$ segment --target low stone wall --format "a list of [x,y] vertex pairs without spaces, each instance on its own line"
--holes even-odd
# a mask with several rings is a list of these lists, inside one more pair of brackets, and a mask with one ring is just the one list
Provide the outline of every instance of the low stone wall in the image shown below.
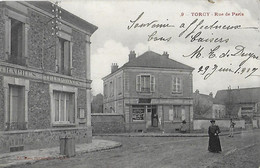
[[127,132],[146,132],[147,130],[146,126],[146,122],[144,121],[135,121],[131,123],[127,123],[127,127],[126,125],[127,129]]
[[[196,119],[192,122],[194,123],[193,127],[194,125],[194,130],[207,130],[210,125],[211,125],[210,120],[202,119]],[[217,124],[220,128],[225,129],[229,129],[230,125],[230,120],[228,119],[218,119],[214,120],[216,121],[216,126]],[[232,120],[236,123],[235,128],[238,128],[245,129],[245,120]]]
[[[163,126],[164,127],[163,129],[165,133],[171,133],[180,132],[180,127],[182,123],[181,121],[177,122],[173,122],[169,121],[167,122],[165,122]],[[193,124],[188,122],[186,124],[186,128],[187,132],[189,132],[193,130]]]
[[102,133],[120,133],[125,131],[124,117],[122,114],[110,113],[92,113],[91,116],[92,130],[93,134]]
[[81,127],[79,128],[70,128],[48,129],[30,130],[8,131],[1,131],[0,134],[0,153],[3,153],[10,152],[10,147],[21,146],[23,146],[24,150],[36,149],[52,147],[56,147],[59,146],[60,142],[60,138],[66,136],[70,136],[75,138],[75,142],[76,144],[85,143],[91,143],[92,141],[92,133],[91,128]]

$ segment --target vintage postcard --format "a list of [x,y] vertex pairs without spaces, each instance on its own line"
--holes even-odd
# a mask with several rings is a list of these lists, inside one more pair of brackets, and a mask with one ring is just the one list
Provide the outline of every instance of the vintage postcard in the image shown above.
[[0,167],[94,167],[122,168],[129,167],[213,167],[260,167],[260,144],[260,0],[254,0],[121,0],[67,0],[55,1],[0,1]]

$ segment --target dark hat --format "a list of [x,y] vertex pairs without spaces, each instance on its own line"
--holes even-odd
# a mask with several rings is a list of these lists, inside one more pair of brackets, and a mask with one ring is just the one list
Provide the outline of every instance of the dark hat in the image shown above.
[[215,120],[213,119],[209,122],[213,123],[214,122],[215,124]]

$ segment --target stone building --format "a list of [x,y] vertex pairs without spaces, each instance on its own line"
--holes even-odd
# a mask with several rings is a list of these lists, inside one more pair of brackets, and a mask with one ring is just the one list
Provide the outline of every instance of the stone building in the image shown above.
[[165,52],[161,55],[152,51],[148,51],[137,57],[134,51],[131,51],[129,55],[129,61],[121,67],[119,69],[117,64],[112,64],[111,73],[103,78],[104,86],[104,99],[103,103],[104,113],[114,113],[123,114],[125,125],[125,131],[157,131],[159,130],[167,132],[174,132],[180,125],[183,120],[187,121],[188,128],[192,130],[193,112],[193,103],[192,94],[193,90],[192,85],[192,72],[194,68],[183,64],[169,58],[169,54]]
[[0,2],[0,111],[0,151],[3,152],[55,146],[59,145],[59,137],[67,135],[74,136],[77,143],[91,142],[92,138],[91,124],[90,87],[91,89],[90,70],[90,37],[97,29],[97,27],[59,7],[58,5],[45,1],[11,1]]

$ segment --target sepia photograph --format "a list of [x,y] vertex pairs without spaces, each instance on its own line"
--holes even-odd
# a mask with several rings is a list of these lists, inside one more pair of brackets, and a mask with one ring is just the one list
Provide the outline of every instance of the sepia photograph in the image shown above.
[[0,168],[164,168],[260,168],[260,0],[82,0],[43,0],[26,1],[0,0]]

